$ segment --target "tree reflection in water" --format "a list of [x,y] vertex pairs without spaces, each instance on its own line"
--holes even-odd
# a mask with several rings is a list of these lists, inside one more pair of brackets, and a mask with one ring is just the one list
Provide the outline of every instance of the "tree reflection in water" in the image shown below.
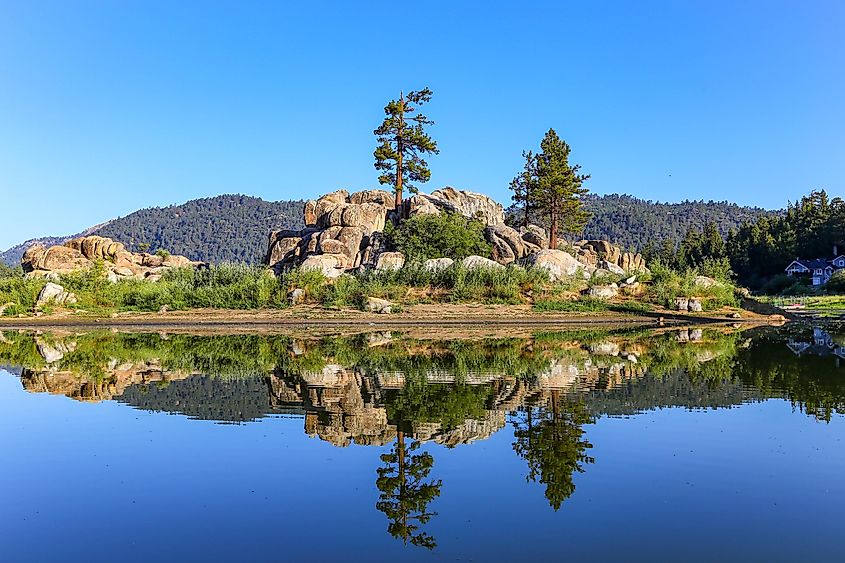
[[563,502],[573,494],[575,487],[573,480],[573,472],[584,472],[584,465],[596,461],[585,452],[593,446],[583,438],[584,432],[583,425],[594,421],[583,403],[568,401],[560,398],[558,392],[554,392],[550,406],[538,407],[531,405],[522,408],[518,417],[514,420],[514,451],[527,462],[529,470],[526,480],[533,482],[538,481],[546,486],[545,495],[551,506],[557,511]]
[[436,547],[436,539],[420,528],[437,513],[428,511],[428,506],[431,501],[439,496],[442,484],[441,480],[427,480],[435,459],[427,452],[416,453],[420,446],[420,441],[411,440],[406,443],[403,431],[397,431],[397,437],[390,452],[380,455],[384,466],[378,468],[376,484],[380,494],[376,508],[385,514],[389,520],[388,531],[394,538],[402,539],[405,544],[409,543],[429,549]]

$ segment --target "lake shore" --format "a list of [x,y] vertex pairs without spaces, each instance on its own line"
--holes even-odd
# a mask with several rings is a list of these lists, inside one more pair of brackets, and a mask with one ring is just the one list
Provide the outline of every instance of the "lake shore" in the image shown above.
[[[29,329],[107,329],[148,331],[267,332],[296,329],[317,329],[366,328],[371,330],[413,328],[431,330],[446,328],[464,328],[475,331],[495,332],[499,329],[539,329],[560,328],[676,326],[690,324],[781,324],[783,319],[746,310],[739,311],[734,309],[690,314],[659,310],[639,313],[539,312],[526,305],[440,304],[406,306],[401,312],[386,314],[369,313],[353,309],[328,309],[317,306],[305,305],[282,309],[236,310],[220,309],[196,309],[150,313],[128,312],[113,314],[107,317],[86,315],[67,311],[34,317],[0,318],[0,330]],[[731,313],[740,312],[742,318],[731,318]]]

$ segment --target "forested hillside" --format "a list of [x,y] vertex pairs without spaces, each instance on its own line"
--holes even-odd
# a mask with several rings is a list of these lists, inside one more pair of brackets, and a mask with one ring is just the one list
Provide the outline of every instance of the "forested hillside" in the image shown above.
[[[221,195],[162,208],[147,208],[89,230],[85,233],[112,237],[137,251],[140,244],[149,244],[151,252],[160,248],[198,260],[210,262],[235,261],[259,263],[264,259],[269,230],[302,227],[302,201],[285,201],[271,202],[243,195]],[[701,228],[707,223],[714,222],[723,236],[747,222],[752,222],[770,212],[757,208],[742,207],[725,202],[706,202],[656,203],[624,195],[590,196],[585,197],[586,207],[593,214],[585,229],[584,238],[606,239],[629,249],[643,250],[650,240],[656,245],[667,239],[679,243],[691,226]],[[38,241],[28,241],[0,254],[2,261],[12,265],[17,264],[28,243]],[[41,238],[46,244],[60,244],[71,237]]]
[[587,196],[585,206],[592,215],[585,229],[584,238],[606,239],[625,248],[642,250],[651,242],[656,245],[667,239],[676,242],[680,241],[691,227],[701,228],[708,223],[715,223],[720,233],[724,236],[747,222],[754,223],[759,217],[772,213],[760,208],[745,207],[726,202],[685,201],[677,203],[663,203],[647,201],[630,196],[613,194],[604,196]]
[[267,250],[267,239],[270,229],[299,228],[303,225],[302,212],[304,201],[267,202],[259,198],[241,195],[222,195],[216,197],[193,200],[180,205],[142,209],[127,216],[113,220],[95,233],[122,242],[135,251],[142,244],[150,244],[150,252],[162,248],[174,254],[184,255],[194,260],[217,263],[226,261],[237,262],[261,263]]

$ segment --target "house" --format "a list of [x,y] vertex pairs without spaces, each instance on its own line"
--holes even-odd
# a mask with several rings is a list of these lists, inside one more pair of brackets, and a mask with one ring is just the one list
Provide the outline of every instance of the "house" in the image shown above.
[[786,267],[785,272],[790,276],[806,276],[812,278],[812,286],[824,285],[836,271],[845,270],[845,255],[838,253],[839,245],[833,245],[833,252],[834,258],[830,259],[812,259],[810,260],[797,258]]

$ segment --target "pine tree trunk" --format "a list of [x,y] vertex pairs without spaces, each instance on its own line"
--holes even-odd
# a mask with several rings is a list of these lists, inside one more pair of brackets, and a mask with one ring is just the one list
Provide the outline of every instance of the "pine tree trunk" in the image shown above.
[[403,144],[402,139],[405,133],[404,120],[405,106],[404,95],[400,95],[399,129],[397,132],[397,163],[395,187],[395,206],[398,213],[401,213],[402,196],[403,188]]
[[557,236],[558,224],[557,211],[553,210],[551,213],[550,225],[549,236],[549,249],[557,249]]

